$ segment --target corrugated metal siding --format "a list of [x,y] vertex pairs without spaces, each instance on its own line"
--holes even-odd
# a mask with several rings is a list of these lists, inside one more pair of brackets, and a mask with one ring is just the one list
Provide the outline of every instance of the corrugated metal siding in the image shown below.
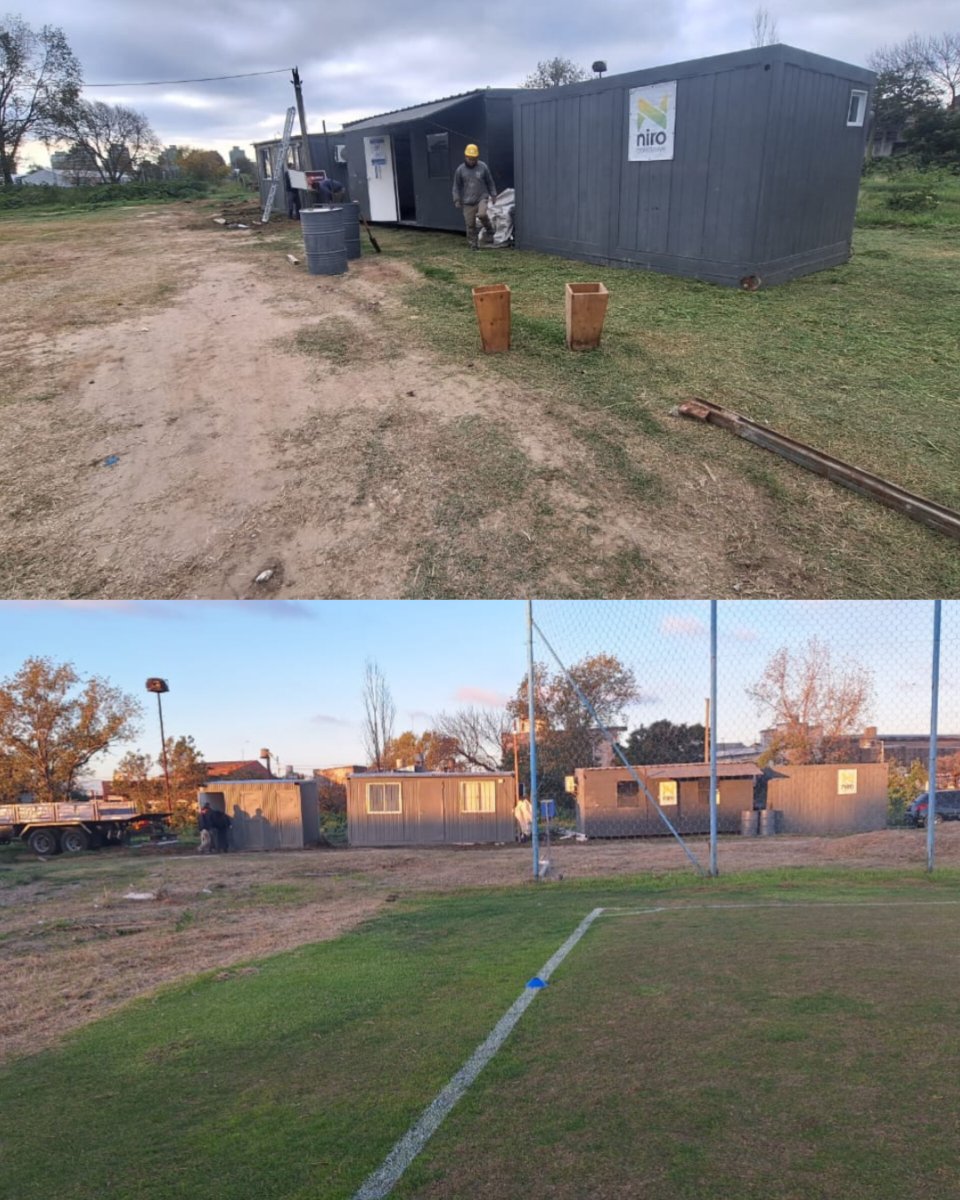
[[[471,776],[423,776],[412,773],[401,778],[380,776],[375,779],[359,776],[347,782],[348,841],[355,846],[432,845],[447,843],[488,843],[512,841],[514,837],[513,802],[513,781],[511,776],[499,777],[496,784],[496,811],[492,813],[465,813],[460,810],[460,781]],[[366,785],[377,782],[401,783],[403,813],[395,816],[366,813]]]
[[[849,88],[869,86],[870,73],[781,45],[566,87],[554,94],[519,93],[514,96],[518,245],[601,263],[639,266],[731,284],[752,273],[772,284],[845,258],[853,224],[864,132],[845,128]],[[675,158],[666,162],[630,162],[627,158],[629,89],[676,79],[677,83]]]
[[316,784],[311,781],[302,782],[268,781],[244,781],[235,783],[218,783],[215,790],[223,794],[225,810],[232,819],[230,838],[234,849],[261,851],[281,849],[299,849],[316,842],[319,837],[319,819]]
[[[828,764],[827,765],[777,766],[768,769],[766,787],[767,807],[783,812],[781,831],[785,833],[806,834],[840,834],[871,831],[886,828],[887,818],[888,764]],[[845,769],[857,770],[857,795],[837,795],[837,771]]]
[[[633,779],[632,774],[625,769],[594,770],[577,769],[577,829],[590,837],[612,838],[651,835],[669,835],[669,831],[642,793],[638,808],[622,808],[617,806],[617,783]],[[679,780],[677,805],[666,805],[661,809],[680,834],[701,834],[709,831],[709,780]],[[719,779],[718,832],[739,832],[741,809],[753,807],[753,780]],[[656,800],[660,780],[651,778],[643,768],[636,769]]]

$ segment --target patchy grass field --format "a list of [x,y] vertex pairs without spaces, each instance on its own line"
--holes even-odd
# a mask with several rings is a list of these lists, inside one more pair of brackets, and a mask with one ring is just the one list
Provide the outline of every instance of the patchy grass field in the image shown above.
[[[747,294],[645,272],[604,270],[541,255],[499,251],[468,255],[461,236],[379,229],[383,255],[368,252],[343,278],[315,280],[285,258],[302,253],[297,228],[282,221],[259,233],[213,226],[211,201],[40,220],[0,219],[0,273],[12,309],[0,346],[5,381],[2,453],[18,469],[0,480],[0,594],[8,596],[574,596],[928,596],[960,593],[960,558],[953,543],[724,433],[670,416],[674,404],[700,394],[949,505],[960,508],[958,355],[953,315],[960,292],[960,185],[939,180],[935,223],[883,208],[895,225],[858,229],[852,263],[769,291]],[[563,345],[563,284],[600,274],[612,295],[601,351],[571,355]],[[509,355],[481,355],[470,286],[498,281],[513,288],[514,348]],[[864,198],[864,220],[884,198],[872,182]],[[252,582],[267,567],[273,570],[269,589]]]
[[349,1198],[587,911],[595,907],[664,909],[640,916],[604,915],[576,948],[394,1194],[413,1197],[621,1196],[727,1198],[944,1199],[955,1193],[959,960],[943,948],[954,943],[960,880],[950,870],[929,881],[919,873],[782,873],[707,882],[674,876],[413,897],[342,937],[176,983],[73,1035],[59,1048],[12,1062],[0,1075],[2,1110],[29,1116],[5,1123],[3,1166],[19,1200],[53,1194],[74,1200],[103,1196]]

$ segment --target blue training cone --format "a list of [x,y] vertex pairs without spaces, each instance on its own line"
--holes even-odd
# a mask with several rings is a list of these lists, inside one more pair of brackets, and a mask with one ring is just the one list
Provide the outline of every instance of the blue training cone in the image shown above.
[[535,975],[526,985],[527,988],[536,989],[540,989],[548,986],[546,981]]

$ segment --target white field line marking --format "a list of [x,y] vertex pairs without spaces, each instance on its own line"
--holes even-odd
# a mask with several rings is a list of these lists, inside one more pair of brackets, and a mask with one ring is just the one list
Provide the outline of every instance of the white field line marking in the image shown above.
[[612,917],[668,913],[673,914],[694,911],[713,911],[767,909],[785,910],[797,908],[915,908],[960,905],[960,900],[934,900],[930,901],[815,901],[700,904],[683,904],[634,909],[620,908],[603,908],[603,915]]
[[[424,1111],[418,1120],[396,1143],[379,1168],[369,1176],[354,1195],[353,1200],[385,1200],[410,1164],[489,1061],[501,1047],[523,1014],[539,993],[539,989],[526,988],[500,1019],[486,1040],[482,1043]],[[597,907],[587,916],[540,970],[538,976],[545,982],[604,910]]]

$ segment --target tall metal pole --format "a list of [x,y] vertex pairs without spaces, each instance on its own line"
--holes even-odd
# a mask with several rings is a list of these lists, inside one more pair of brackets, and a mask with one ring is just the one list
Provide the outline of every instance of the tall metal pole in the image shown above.
[[532,814],[531,827],[531,836],[533,856],[533,872],[535,881],[540,879],[538,796],[536,741],[534,637],[532,600],[527,601],[528,639],[528,703],[530,782],[530,798]]
[[710,722],[711,702],[709,697],[705,701],[704,747],[704,755],[703,762],[710,762],[710,746],[711,742],[710,731]]
[[292,77],[301,133],[301,170],[306,171],[313,171],[305,115],[300,75],[296,66],[292,70]]
[[931,674],[931,708],[928,771],[927,846],[927,871],[932,872],[934,868],[935,848],[935,830],[937,774],[938,708],[939,692],[941,625],[941,600],[934,600],[933,644]]
[[717,831],[717,749],[716,726],[717,690],[717,600],[710,600],[710,691],[709,714],[709,762],[710,766],[709,795],[710,848],[709,855],[709,874],[713,877],[718,876]]
[[159,691],[157,695],[159,719],[161,736],[162,757],[165,786],[165,796],[167,809],[168,813],[172,811],[170,792],[170,787],[165,735],[163,722],[162,709],[162,697]]

